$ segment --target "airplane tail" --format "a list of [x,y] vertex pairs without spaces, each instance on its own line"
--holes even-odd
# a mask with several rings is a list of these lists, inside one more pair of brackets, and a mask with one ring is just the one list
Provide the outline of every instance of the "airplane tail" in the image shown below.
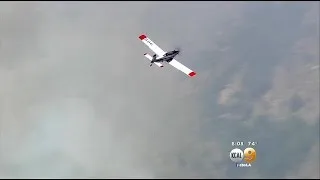
[[[155,58],[150,55],[146,53],[143,55],[152,62],[152,60]],[[154,63],[155,64],[159,67],[163,67],[163,65],[159,62],[153,62],[152,65]]]
[[151,67],[156,59],[156,54],[154,54],[151,61],[150,67]]
[[155,54],[154,54],[152,59],[152,63],[155,59],[156,60],[157,55]]

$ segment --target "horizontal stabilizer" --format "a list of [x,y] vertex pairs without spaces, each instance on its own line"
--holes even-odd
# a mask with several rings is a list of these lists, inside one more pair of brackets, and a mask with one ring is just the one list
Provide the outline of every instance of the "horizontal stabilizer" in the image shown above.
[[[152,61],[152,56],[146,53],[145,52],[144,56],[151,61]],[[163,66],[162,64],[158,62],[155,62],[153,63],[160,67],[164,67]]]

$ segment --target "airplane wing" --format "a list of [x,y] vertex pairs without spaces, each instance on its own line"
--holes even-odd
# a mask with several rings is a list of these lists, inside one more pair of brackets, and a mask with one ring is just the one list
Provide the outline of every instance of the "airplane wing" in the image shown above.
[[159,56],[159,58],[163,57],[163,55],[167,52],[165,52],[152,41],[145,35],[143,34],[139,36],[139,39],[145,44],[153,51]]
[[[152,61],[152,56],[146,53],[145,52],[144,56],[151,61]],[[164,67],[163,66],[162,64],[158,62],[155,62],[153,63],[160,67]]]
[[185,66],[176,60],[174,59],[168,63],[177,69],[183,72],[189,76],[192,77],[196,75],[196,72],[193,71]]
[[[139,36],[139,39],[145,44],[153,51],[159,56],[159,58],[163,57],[166,52],[164,51],[158,46],[149,38],[145,35],[143,34]],[[176,60],[174,58],[173,60],[169,62],[169,64],[191,77],[195,76],[196,74],[197,73],[193,71],[185,66]]]

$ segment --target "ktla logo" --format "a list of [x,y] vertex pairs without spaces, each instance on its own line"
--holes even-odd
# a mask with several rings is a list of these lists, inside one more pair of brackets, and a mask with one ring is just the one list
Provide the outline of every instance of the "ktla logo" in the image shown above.
[[255,149],[254,149],[250,147],[248,148],[246,148],[243,152],[241,149],[237,148],[233,149],[230,153],[230,159],[234,162],[239,163],[244,159],[245,162],[248,163],[253,163],[256,159],[256,153]]

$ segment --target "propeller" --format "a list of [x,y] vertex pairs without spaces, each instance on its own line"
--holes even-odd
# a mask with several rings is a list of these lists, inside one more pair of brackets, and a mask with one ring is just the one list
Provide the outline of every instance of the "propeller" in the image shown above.
[[182,52],[180,47],[176,47],[175,50],[178,51],[179,51],[179,55],[181,55],[181,51]]

